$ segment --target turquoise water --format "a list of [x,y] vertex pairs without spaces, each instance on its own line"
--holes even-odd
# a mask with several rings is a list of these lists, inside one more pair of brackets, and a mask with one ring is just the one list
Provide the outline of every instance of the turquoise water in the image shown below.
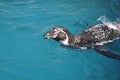
[[[99,21],[95,21],[101,16],[105,16],[104,15],[112,21],[120,21],[120,0],[0,0],[0,80],[120,80],[120,61],[119,61],[104,57],[93,50],[78,50],[68,49],[61,47],[59,43],[52,40],[44,40],[43,38],[43,34],[45,33],[54,26],[59,25],[65,26],[67,28],[74,34],[77,34],[88,28],[93,25],[100,23]],[[120,41],[118,40],[111,44],[107,47],[112,51],[116,51],[114,52],[120,53]]]

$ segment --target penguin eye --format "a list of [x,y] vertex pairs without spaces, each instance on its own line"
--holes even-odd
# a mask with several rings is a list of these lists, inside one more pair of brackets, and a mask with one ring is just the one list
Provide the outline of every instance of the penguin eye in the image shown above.
[[58,29],[54,28],[53,27],[52,33],[55,34],[59,34],[60,31]]
[[58,31],[58,29],[56,28],[51,29],[54,31]]

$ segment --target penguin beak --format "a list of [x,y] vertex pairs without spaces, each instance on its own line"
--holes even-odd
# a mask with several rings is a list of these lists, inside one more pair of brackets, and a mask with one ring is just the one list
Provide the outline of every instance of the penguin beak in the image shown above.
[[43,35],[44,39],[50,39],[50,33],[49,32]]
[[44,39],[55,39],[57,36],[57,34],[54,34],[53,31],[49,31],[51,32],[47,32],[44,36]]
[[59,35],[60,31],[58,29],[54,29],[54,27],[52,30],[48,32],[44,35],[44,39],[54,39]]

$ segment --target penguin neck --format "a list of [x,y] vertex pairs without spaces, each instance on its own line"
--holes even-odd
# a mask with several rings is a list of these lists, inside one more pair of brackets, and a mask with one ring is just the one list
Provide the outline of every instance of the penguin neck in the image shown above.
[[64,41],[59,41],[65,46],[72,46],[74,42],[75,38],[75,36],[69,32],[70,31],[65,30],[66,38]]

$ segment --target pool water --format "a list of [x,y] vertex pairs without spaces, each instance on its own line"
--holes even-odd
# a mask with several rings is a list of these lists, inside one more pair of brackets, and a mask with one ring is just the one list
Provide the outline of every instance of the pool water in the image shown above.
[[[101,16],[105,16],[111,21],[116,22],[120,22],[120,0],[0,0],[0,80],[120,80],[120,61],[114,60],[106,57],[99,54],[93,50],[79,50],[69,49],[59,46],[61,45],[57,42],[52,40],[44,40],[43,37],[44,33],[45,33],[53,27],[57,25],[60,25],[65,27],[69,29],[71,33],[76,34],[80,33],[91,26],[102,22],[96,20]],[[120,40],[118,40],[107,46],[109,50],[117,52],[119,55],[120,51]]]

